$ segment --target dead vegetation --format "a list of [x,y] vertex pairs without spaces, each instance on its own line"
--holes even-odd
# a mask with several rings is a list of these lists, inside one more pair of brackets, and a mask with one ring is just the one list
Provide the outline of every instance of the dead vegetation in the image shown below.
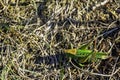
[[[54,80],[58,79],[63,80],[90,80],[88,79],[97,80],[99,79],[104,80],[104,79],[111,80],[118,80],[120,76],[120,9],[120,0],[55,0],[35,0],[37,1],[31,0],[1,0],[0,3],[0,75],[1,73],[0,79],[3,80],[14,80],[12,79],[19,80]],[[84,43],[86,43],[94,39],[93,44],[88,48],[95,49],[99,51],[108,52],[110,57],[106,60],[102,60],[96,63],[86,64],[86,67],[80,67],[75,63],[68,58],[62,51],[64,49],[73,48],[77,48]]]

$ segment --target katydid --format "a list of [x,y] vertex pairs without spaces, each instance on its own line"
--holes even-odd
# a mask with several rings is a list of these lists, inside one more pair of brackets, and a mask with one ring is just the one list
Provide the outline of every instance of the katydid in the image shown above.
[[108,54],[107,54],[103,52],[99,52],[92,50],[87,49],[87,47],[91,44],[89,43],[87,44],[86,44],[82,46],[78,49],[65,49],[64,52],[68,54],[68,56],[78,61],[77,64],[78,62],[80,66],[84,66],[81,64],[88,62],[93,62],[99,59],[102,59],[100,60],[108,58]]

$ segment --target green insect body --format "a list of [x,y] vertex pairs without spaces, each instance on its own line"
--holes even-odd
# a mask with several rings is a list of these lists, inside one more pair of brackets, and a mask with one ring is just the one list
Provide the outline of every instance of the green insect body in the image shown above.
[[81,46],[79,49],[65,49],[64,52],[68,54],[67,55],[76,61],[78,61],[76,62],[80,64],[81,67],[83,65],[81,64],[88,62],[88,63],[91,62],[95,62],[99,59],[102,59],[100,60],[108,58],[108,54],[107,54],[103,52],[99,52],[87,49],[88,45],[89,44]]
[[68,56],[78,61],[78,64],[79,62],[81,66],[83,64],[81,63],[92,62],[93,62],[99,59],[104,59],[108,58],[108,55],[106,53],[100,52],[95,52],[91,50],[86,50],[82,49],[84,50],[78,49],[67,49],[63,51],[68,54]]

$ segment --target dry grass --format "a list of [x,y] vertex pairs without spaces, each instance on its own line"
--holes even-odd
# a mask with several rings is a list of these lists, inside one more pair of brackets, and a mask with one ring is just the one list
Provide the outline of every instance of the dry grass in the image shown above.
[[[103,0],[60,0],[42,0],[44,1],[39,0],[33,1],[35,0],[1,0],[0,3],[0,75],[1,73],[0,79],[3,80],[57,80],[55,79],[62,80],[90,80],[88,79],[97,80],[99,79],[104,80],[104,79],[111,80],[118,80],[120,76],[120,19],[120,14],[119,10],[120,6],[120,0],[104,0],[107,2],[103,2]],[[95,49],[99,51],[108,52],[110,57],[110,58],[92,64],[88,64],[84,67],[79,67],[68,58],[62,51],[64,49],[73,48],[77,48],[84,43],[86,43],[94,39],[93,44],[88,48]],[[104,35],[98,38],[96,38],[102,34]]]

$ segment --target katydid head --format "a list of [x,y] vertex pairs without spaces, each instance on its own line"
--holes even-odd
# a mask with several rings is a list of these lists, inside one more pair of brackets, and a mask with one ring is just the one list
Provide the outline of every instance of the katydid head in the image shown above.
[[75,55],[77,50],[75,49],[65,49],[64,52],[67,53]]

